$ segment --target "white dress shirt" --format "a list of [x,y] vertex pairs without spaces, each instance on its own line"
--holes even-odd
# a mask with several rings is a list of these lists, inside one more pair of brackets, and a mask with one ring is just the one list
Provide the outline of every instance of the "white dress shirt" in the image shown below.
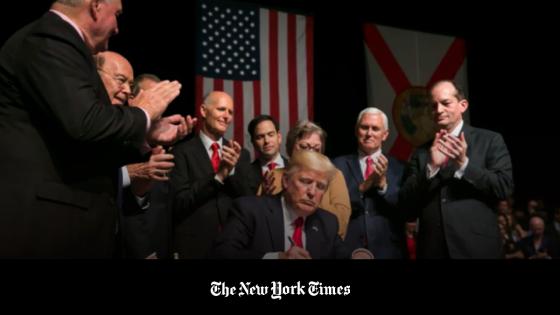
[[284,160],[279,152],[274,160],[263,164],[263,161],[260,161],[262,174],[267,174],[265,173],[269,171],[268,164],[269,164],[273,162],[277,164],[276,165],[275,169],[283,168],[285,167]]
[[[465,162],[461,168],[455,171],[454,176],[454,177],[458,179],[462,179],[464,175],[464,173],[468,165],[469,161],[468,157],[467,157]],[[439,172],[441,168],[432,169],[428,161],[427,170],[427,178],[430,179],[434,178]],[[461,121],[451,133],[451,135],[452,135],[458,138],[460,137],[460,133],[462,129],[464,124],[464,120],[461,120]]]
[[[375,152],[370,155],[366,155],[364,152],[360,151],[358,152],[359,156],[359,160],[360,168],[362,176],[364,176],[367,165],[367,159],[370,158],[374,161],[374,163],[377,161],[382,154],[382,152],[381,148]],[[378,188],[377,190],[380,195],[384,195],[386,193],[387,189],[387,185],[381,189]],[[366,180],[365,177],[364,180]]]
[[[211,161],[213,153],[212,144],[215,142],[219,144],[219,148],[218,153],[221,160],[222,158],[223,141],[223,137],[217,140],[219,141],[214,141],[207,135],[201,130],[199,134],[199,136],[208,155]],[[235,166],[230,173],[229,176],[230,176],[234,175],[235,171]],[[223,184],[223,183],[216,174],[215,179],[219,182]]]
[[[298,217],[295,212],[286,203],[284,197],[281,197],[281,204],[283,213],[284,239],[284,251],[288,251],[292,247],[292,243],[290,240],[295,230],[294,222]],[[263,259],[279,259],[280,252],[272,252],[264,255]],[[303,248],[306,249],[306,240],[305,223],[306,219],[304,216],[304,220],[302,230],[302,240]]]

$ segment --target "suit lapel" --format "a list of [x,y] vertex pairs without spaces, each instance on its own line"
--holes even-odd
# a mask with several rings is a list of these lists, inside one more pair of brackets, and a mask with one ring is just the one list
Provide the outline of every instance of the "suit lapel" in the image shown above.
[[465,138],[465,140],[467,144],[467,157],[470,159],[468,160],[472,160],[471,156],[474,147],[472,141],[472,128],[468,125],[466,123],[463,125],[462,132],[464,132]]
[[269,228],[273,251],[278,251],[285,252],[284,235],[284,223],[283,212],[281,204],[281,199],[278,197],[272,198],[266,197],[267,204],[268,204],[267,211],[269,211],[267,218],[267,223]]
[[358,155],[353,155],[348,159],[347,160],[348,166],[355,180],[358,185],[364,181],[363,175],[360,168],[359,159]]
[[321,245],[323,240],[322,235],[322,231],[320,231],[320,226],[318,223],[318,215],[316,211],[313,215],[307,217],[305,225],[306,239],[306,249],[309,253],[313,259],[317,259],[321,257]]
[[194,141],[192,153],[194,160],[200,162],[196,164],[201,166],[199,167],[202,167],[201,171],[205,173],[214,173],[214,171],[209,157],[207,153],[203,143],[199,136],[198,135],[192,140]]
[[261,165],[259,159],[255,159],[251,165],[252,168],[254,172],[253,173],[255,174],[255,178],[253,178],[259,182],[259,185],[263,178],[262,174],[262,170]]

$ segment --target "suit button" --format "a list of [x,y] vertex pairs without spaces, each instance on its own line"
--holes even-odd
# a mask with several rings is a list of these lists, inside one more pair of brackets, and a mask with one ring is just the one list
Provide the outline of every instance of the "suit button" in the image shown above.
[[442,198],[441,201],[442,203],[446,203],[447,201],[447,199],[446,198]]

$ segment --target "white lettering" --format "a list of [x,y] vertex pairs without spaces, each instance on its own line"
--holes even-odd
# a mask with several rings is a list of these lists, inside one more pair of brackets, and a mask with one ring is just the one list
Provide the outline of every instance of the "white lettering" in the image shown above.
[[228,297],[235,294],[236,288],[234,287],[229,287],[223,282],[212,282],[211,285],[210,293],[214,296],[221,296]]
[[240,285],[240,289],[239,296],[250,295],[257,295],[261,296],[269,294],[268,293],[268,289],[270,289],[266,286],[256,285],[251,285],[251,282],[241,282]]

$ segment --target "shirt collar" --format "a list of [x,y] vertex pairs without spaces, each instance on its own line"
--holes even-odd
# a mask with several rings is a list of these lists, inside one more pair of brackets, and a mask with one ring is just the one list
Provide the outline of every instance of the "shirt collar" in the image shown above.
[[460,133],[464,125],[464,121],[462,119],[460,122],[451,133],[451,135],[456,136],[454,137],[459,137],[460,135]]
[[85,38],[83,33],[76,23],[69,18],[68,16],[59,11],[52,9],[50,9],[50,12],[52,12],[56,14],[62,19],[68,23],[76,30],[83,41],[85,41]]
[[[298,217],[294,210],[288,205],[284,197],[281,197],[281,202],[283,211],[284,221],[287,225],[291,225]],[[303,217],[304,221],[304,225],[305,223],[305,217]]]
[[207,151],[211,149],[211,145],[215,142],[217,142],[220,146],[221,149],[223,146],[223,137],[221,137],[218,141],[214,141],[207,135],[201,130],[199,134],[199,136],[204,146]]
[[359,158],[360,160],[364,160],[370,157],[375,161],[381,156],[382,152],[381,148],[379,148],[379,149],[370,155],[366,155],[365,153],[360,150],[359,151]]
[[266,166],[270,163],[272,162],[276,163],[276,168],[281,168],[285,167],[283,158],[282,157],[280,153],[277,153],[275,159],[269,162],[265,162],[261,160],[260,161],[261,167],[265,167]]

